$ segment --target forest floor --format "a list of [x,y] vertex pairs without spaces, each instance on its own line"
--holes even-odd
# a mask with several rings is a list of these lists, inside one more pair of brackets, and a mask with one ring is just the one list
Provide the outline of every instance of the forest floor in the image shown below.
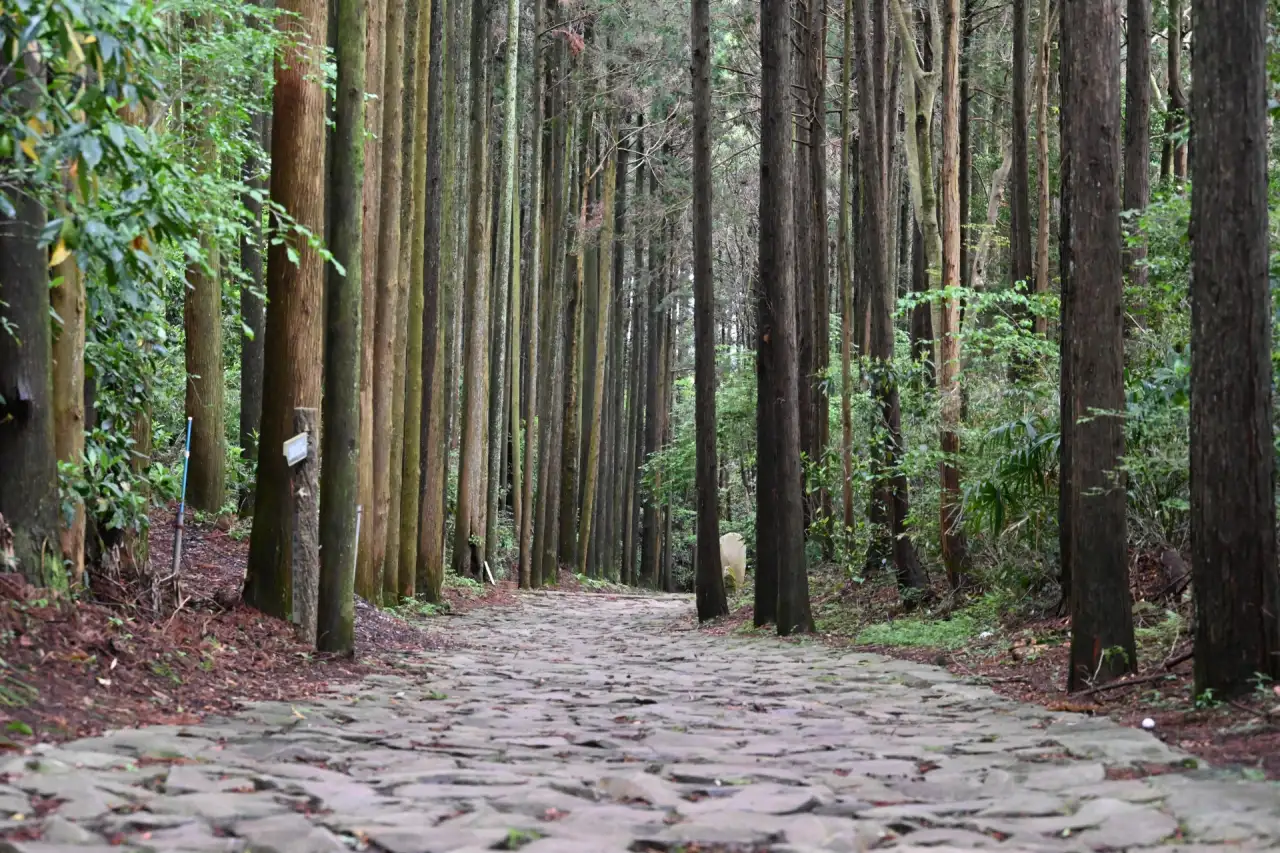
[[[1110,718],[1126,726],[1143,727],[1149,719],[1152,733],[1165,742],[1217,765],[1238,765],[1257,778],[1280,779],[1280,685],[1261,683],[1251,696],[1225,701],[1194,693],[1187,600],[1168,600],[1165,580],[1149,561],[1140,561],[1133,580],[1140,671],[1124,679],[1071,694],[1065,690],[1070,638],[1069,619],[1050,608],[1007,606],[989,596],[959,603],[948,601],[944,589],[934,590],[941,605],[923,613],[904,613],[895,585],[886,580],[852,584],[841,570],[818,570],[811,573],[813,612],[823,641],[831,646],[942,666],[958,676],[970,677],[1005,696],[1053,710]],[[752,626],[753,613],[749,591],[733,599],[730,616],[703,629],[713,633],[768,633]]]
[[518,849],[525,853],[851,853],[873,849],[933,853],[988,849],[1008,853],[1087,853],[1272,850],[1280,839],[1280,803],[1276,785],[1205,767],[1138,728],[1015,702],[933,665],[834,648],[808,637],[781,643],[770,637],[714,636],[691,624],[692,597],[543,590],[516,595],[510,606],[476,608],[448,619],[450,645],[400,655],[398,668],[339,683],[307,699],[256,700],[198,723],[122,729],[64,743],[40,744],[4,762],[0,782],[0,850],[22,853],[122,850],[131,853],[343,853],[466,853]]
[[[475,610],[519,606],[519,596],[510,580],[491,587],[449,577],[442,605],[415,603],[387,611],[357,599],[357,654],[354,659],[317,654],[297,643],[291,626],[238,603],[248,551],[247,523],[198,518],[187,526],[181,608],[161,621],[144,617],[134,608],[82,600],[53,602],[9,577],[0,577],[7,601],[0,604],[0,751],[87,736],[119,726],[187,723],[258,700],[304,701],[336,685],[396,670],[405,654],[446,650],[458,640],[456,618]],[[1003,695],[1053,710],[1108,717],[1131,728],[1152,720],[1157,738],[1218,765],[1239,765],[1255,776],[1280,779],[1280,693],[1263,684],[1253,697],[1225,702],[1193,694],[1181,604],[1157,600],[1156,581],[1136,572],[1141,672],[1128,680],[1070,696],[1064,691],[1068,630],[1065,618],[976,599],[944,613],[903,614],[891,584],[850,585],[840,572],[813,572],[814,614],[824,642],[841,649],[878,652],[900,659],[942,666],[957,675],[975,678]],[[754,634],[749,592],[735,599],[733,615],[701,629],[708,634]],[[150,548],[155,556],[171,553],[172,510],[155,515]],[[624,589],[561,572],[560,588],[610,597]]]
[[[0,751],[25,748],[42,741],[57,742],[129,725],[193,723],[209,713],[222,713],[252,700],[307,700],[336,683],[349,682],[393,668],[400,653],[443,649],[451,643],[448,620],[428,629],[420,616],[461,614],[478,606],[501,607],[514,603],[514,584],[449,583],[441,605],[418,605],[402,611],[383,611],[357,597],[356,618],[357,655],[352,659],[317,653],[296,642],[293,627],[239,602],[248,553],[248,522],[198,518],[186,522],[179,609],[162,619],[149,618],[127,594],[111,594],[112,603],[84,599],[58,600],[24,585],[16,575],[0,575]],[[171,555],[174,508],[153,515],[149,551],[160,561]]]

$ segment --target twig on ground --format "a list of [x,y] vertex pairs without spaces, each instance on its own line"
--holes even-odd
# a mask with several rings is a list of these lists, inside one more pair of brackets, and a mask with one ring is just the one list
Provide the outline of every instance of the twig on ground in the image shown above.
[[1124,681],[1115,681],[1083,691],[1078,691],[1071,695],[1081,697],[1089,696],[1109,691],[1149,683],[1168,678],[1169,674],[1165,672],[1161,672]]
[[1269,711],[1252,708],[1236,700],[1227,700],[1228,704],[1240,710],[1265,720],[1270,721],[1272,717],[1277,715],[1277,710],[1273,710]]
[[1194,655],[1194,648],[1174,657],[1167,659],[1162,665],[1165,670],[1170,670],[1182,663],[1191,659]]

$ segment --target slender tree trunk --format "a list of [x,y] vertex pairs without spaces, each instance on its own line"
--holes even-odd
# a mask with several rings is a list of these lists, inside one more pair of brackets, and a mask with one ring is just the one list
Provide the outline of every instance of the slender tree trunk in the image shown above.
[[1219,697],[1246,694],[1258,686],[1259,677],[1280,678],[1280,572],[1277,567],[1272,410],[1272,308],[1269,283],[1267,140],[1267,3],[1262,0],[1192,0],[1192,15],[1196,25],[1192,125],[1195,147],[1191,220],[1193,255],[1192,307],[1191,498],[1193,588],[1196,602],[1195,689]]
[[1027,85],[1028,42],[1028,7],[1031,0],[1014,0],[1013,11],[1012,120],[1013,124],[1012,143],[1013,159],[1010,200],[1011,283],[1033,281],[1029,195],[1029,131]]
[[[544,144],[549,141],[544,135],[544,63],[540,37],[544,19],[543,0],[531,0],[533,6],[532,97],[533,115],[530,134],[530,149],[529,238],[527,255],[529,310],[529,326],[526,405],[529,413],[525,426],[524,441],[524,469],[521,481],[521,500],[517,503],[518,583],[521,588],[532,587],[535,516],[534,491],[536,465],[535,446],[542,422],[534,417],[539,410],[539,393],[546,393],[539,383],[539,366],[538,362],[541,325],[542,274],[544,246],[542,238],[545,225],[543,183],[544,159]],[[513,422],[513,436],[520,436]]]
[[852,109],[852,34],[853,0],[843,0],[843,29],[841,75],[841,111],[840,170],[837,256],[841,302],[841,428],[843,539],[848,540],[854,527],[853,502],[852,427],[852,398],[854,391],[852,376],[853,342],[854,330],[852,259],[852,219],[854,204],[851,192],[850,171],[850,152],[853,136]]
[[587,171],[586,147],[593,120],[593,113],[584,107],[581,111],[578,151],[578,182],[580,186],[578,198],[576,244],[573,254],[575,269],[566,322],[563,440],[558,528],[559,545],[558,552],[559,562],[577,566],[578,490],[581,444],[581,350],[586,280],[586,217],[589,206],[590,182]]
[[[868,555],[868,570],[892,552],[898,583],[909,603],[913,603],[913,591],[927,588],[927,580],[905,531],[905,519],[908,507],[905,475],[891,476],[901,451],[900,404],[897,383],[885,368],[892,362],[894,346],[892,320],[893,281],[889,278],[886,232],[890,224],[888,170],[883,167],[888,146],[883,140],[892,133],[888,123],[889,109],[869,97],[861,103],[861,142],[860,161],[865,202],[863,241],[867,249],[867,311],[870,316],[869,353],[872,360],[872,389],[887,436],[876,451],[877,497],[872,501],[886,529],[873,544]],[[859,91],[886,91],[877,71],[886,65],[872,63],[873,57],[887,56],[887,20],[882,16],[874,30],[869,28],[868,0],[858,0],[855,9],[855,33],[859,50]],[[866,85],[868,76],[872,78],[872,85]]]
[[[605,382],[606,364],[600,362],[594,371],[587,448],[587,458],[584,473],[583,496],[578,554],[578,572],[587,575],[591,539],[599,485],[599,466],[605,396]],[[617,168],[616,154],[611,151],[605,154],[601,205],[604,212],[603,222],[599,235],[596,320],[594,335],[594,350],[601,355],[606,355],[611,304],[611,285],[614,221],[613,213]],[[607,142],[612,147],[615,132],[612,118],[608,122],[609,126]]]
[[423,240],[423,341],[421,367],[425,390],[421,410],[418,460],[423,473],[419,495],[418,540],[414,578],[401,577],[401,589],[408,594],[416,593],[429,602],[439,602],[444,578],[444,495],[448,449],[445,439],[445,397],[451,392],[444,386],[445,376],[446,316],[447,292],[442,300],[442,252],[443,222],[452,212],[452,201],[444,203],[444,137],[455,129],[444,121],[444,101],[452,94],[444,86],[444,61],[447,51],[446,25],[449,11],[447,0],[434,0],[431,19],[427,95],[427,128],[426,177]]
[[426,221],[431,211],[427,205],[427,161],[430,136],[436,132],[429,124],[429,92],[432,44],[433,0],[422,0],[417,21],[417,37],[414,69],[413,152],[411,188],[413,211],[409,244],[410,265],[408,287],[402,451],[397,577],[416,576],[417,571],[422,479],[422,425],[424,385],[432,379],[423,373],[424,364],[429,364],[431,355],[424,358],[427,329],[437,327],[439,312],[429,313],[426,304]]
[[[666,346],[663,336],[662,305],[664,298],[662,274],[662,236],[660,231],[651,233],[649,241],[648,324],[646,369],[645,442],[644,464],[648,465],[659,449],[662,396],[661,377],[662,354]],[[659,583],[660,543],[658,505],[658,495],[650,488],[644,507],[640,578],[657,588]],[[651,200],[657,197],[657,174],[649,170],[649,193]],[[776,585],[770,597],[770,623],[776,604]]]
[[[61,281],[50,290],[51,306],[59,325],[51,341],[54,441],[58,462],[78,466],[82,466],[85,443],[85,379],[86,295],[84,278],[74,251],[54,267],[54,276]],[[82,502],[77,501],[71,518],[60,517],[60,537],[62,562],[69,567],[69,582],[72,587],[80,586],[83,580],[85,557],[86,511]],[[64,172],[64,190],[69,195],[75,191],[68,172]],[[61,202],[59,214],[67,215],[66,204]]]
[[[1038,216],[1034,292],[1041,297],[1049,292],[1050,177],[1049,170],[1049,86],[1053,29],[1057,16],[1050,6],[1050,0],[1040,0],[1041,37],[1039,41],[1036,74],[1035,94],[1037,114],[1037,182]],[[1038,312],[1033,321],[1034,332],[1039,335],[1047,335],[1047,318]]]
[[[517,108],[519,50],[519,0],[508,0],[503,113],[503,135],[501,143],[500,186],[497,202],[499,213],[496,240],[496,269],[494,277],[493,350],[489,403],[488,485],[486,499],[485,558],[495,556],[499,523],[498,496],[503,479],[500,475],[501,459],[505,445],[503,430],[506,362],[508,298],[507,293],[508,277],[514,270],[511,307],[512,345],[517,347],[519,323],[519,246],[518,217],[519,199],[516,173],[518,164],[519,116]],[[518,361],[513,354],[511,363],[512,377],[518,377]],[[518,441],[518,421],[511,435]]]
[[[938,385],[941,402],[941,449],[944,457],[940,463],[941,495],[941,551],[951,589],[959,589],[965,581],[968,569],[967,545],[961,525],[962,496],[958,460],[960,449],[961,391],[958,380],[960,361],[959,323],[959,300],[953,296],[943,298],[939,334],[941,358],[938,367]],[[952,294],[960,285],[961,232],[959,163],[960,153],[959,125],[961,0],[946,0],[942,87],[942,223],[943,245],[942,282],[944,289]],[[1015,6],[1027,0],[1015,0]],[[1019,135],[1025,140],[1025,128]],[[1029,260],[1029,241],[1026,247]]]
[[[804,541],[798,388],[799,378],[796,346],[794,265],[795,237],[789,185],[793,178],[789,113],[791,19],[788,0],[763,0],[761,12],[762,93],[759,269],[762,290],[758,304],[758,452],[761,499],[771,507],[762,524],[758,524],[757,623],[763,614],[775,616],[779,635],[812,631]],[[770,591],[776,596],[773,606],[762,600]],[[762,575],[773,580],[774,584],[761,584]]]
[[[324,228],[324,92],[322,84],[322,65],[327,23],[327,0],[280,0],[281,27],[293,39],[276,62],[273,115],[271,197],[297,222],[318,235]],[[321,312],[315,310],[324,297],[324,264],[318,253],[304,240],[270,246],[267,273],[267,303],[261,445],[278,449],[292,432],[294,408],[320,408],[321,391],[322,333]],[[245,602],[277,618],[290,618],[292,608],[292,572],[293,502],[289,472],[282,453],[270,452],[259,455],[254,519],[244,593]],[[290,251],[296,252],[297,262],[290,258]]]
[[[1147,205],[1150,193],[1150,66],[1151,0],[1128,0],[1124,145],[1124,187],[1123,208],[1127,211],[1143,211]],[[1124,255],[1124,269],[1127,282],[1141,294],[1146,284],[1145,245],[1139,241],[1126,247]],[[1130,219],[1132,233],[1137,234],[1136,222]]]
[[489,24],[487,0],[474,0],[471,13],[470,58],[468,213],[468,249],[465,262],[465,292],[467,320],[465,330],[463,369],[462,445],[459,466],[457,511],[455,520],[454,569],[457,574],[479,578],[483,570],[482,563],[489,556],[482,552],[485,527],[485,509],[482,470],[485,462],[484,421],[487,384],[489,257],[486,182],[488,165],[487,86],[488,65],[486,51]]
[[[639,502],[640,475],[639,470],[645,458],[645,433],[644,402],[647,396],[645,380],[647,365],[648,318],[651,310],[647,297],[647,283],[644,271],[644,232],[638,217],[633,227],[633,285],[631,383],[629,395],[629,430],[626,438],[630,448],[626,470],[622,576],[622,583],[639,585],[640,579],[636,564],[636,542],[640,521],[641,506]],[[637,137],[637,163],[633,205],[638,214],[644,207],[644,128],[642,124]]]
[[397,266],[392,366],[389,495],[384,571],[394,571],[398,578],[402,567],[401,552],[402,497],[406,435],[405,426],[406,385],[411,283],[413,266],[411,250],[416,223],[421,222],[418,204],[422,201],[413,193],[416,156],[418,54],[421,49],[420,17],[430,12],[422,7],[431,0],[405,0],[402,106],[401,143],[401,188],[399,250],[399,262]]
[[362,266],[362,209],[365,157],[366,0],[336,0],[338,9],[337,80],[335,149],[333,157],[333,255],[345,272],[332,265],[328,271],[325,346],[325,389],[321,434],[320,533],[320,579],[317,646],[322,651],[354,654],[354,596],[357,550],[357,516],[361,427],[362,310],[364,301]]
[[[249,190],[240,197],[250,224],[240,241],[240,264],[247,281],[240,284],[241,321],[245,330],[241,336],[241,374],[239,444],[243,460],[256,463],[258,451],[258,433],[261,421],[262,405],[266,307],[263,298],[264,273],[262,251],[262,206],[257,194],[267,190],[266,174],[258,157],[250,156],[244,164],[243,177]],[[253,144],[265,150],[270,145],[267,132],[268,116],[257,113],[251,120],[250,129]],[[252,513],[252,490],[242,501],[242,512]]]
[[[187,478],[186,503],[193,508],[209,512],[219,512],[225,498],[226,446],[222,349],[222,296],[218,242],[212,233],[201,233],[200,242],[204,257],[203,263],[192,263],[187,266],[183,306],[184,316],[186,384],[184,414],[192,420],[189,471]],[[217,171],[216,143],[209,129],[193,129],[198,140],[191,154],[194,167],[200,171]],[[211,22],[203,20],[186,29],[191,36],[198,38],[200,32],[212,30]],[[211,106],[203,116],[187,116],[194,122],[207,122],[212,119]]]
[[[969,288],[969,257],[971,249],[970,216],[973,175],[973,151],[971,129],[971,80],[972,70],[973,0],[964,0],[964,11],[960,65],[960,114],[959,118],[960,150],[959,179],[961,235],[960,258],[961,287]],[[963,318],[963,303],[960,317]]]
[[1062,111],[1067,220],[1063,290],[1062,361],[1066,366],[1062,388],[1064,465],[1061,482],[1070,511],[1061,521],[1062,549],[1072,586],[1072,644],[1067,690],[1076,691],[1096,679],[1106,680],[1137,669],[1128,578],[1125,487],[1121,470],[1125,432],[1119,414],[1124,409],[1120,203],[1120,99],[1119,0],[1063,3]]
[[365,86],[368,96],[364,108],[365,120],[363,145],[365,149],[362,209],[362,282],[359,399],[358,505],[364,513],[357,546],[356,588],[366,599],[395,604],[397,592],[397,578],[395,572],[385,572],[376,555],[374,509],[375,353],[375,336],[380,270],[377,260],[381,225],[381,167],[385,109],[384,76],[386,57],[388,0],[366,0],[365,45]]
[[1185,141],[1178,139],[1186,130],[1187,98],[1182,83],[1183,15],[1185,7],[1182,0],[1168,0],[1167,54],[1168,58],[1168,109],[1165,126],[1165,135],[1161,165],[1161,182],[1167,182],[1173,179],[1184,181],[1187,175],[1187,162]]
[[[699,621],[706,621],[728,614],[720,556],[716,404],[715,295],[714,289],[711,130],[712,99],[711,78],[710,0],[691,0],[690,25],[691,34],[693,110],[693,167],[694,199],[693,222],[694,261],[695,423],[697,510],[696,571],[695,586]],[[814,152],[815,158],[825,158],[825,150]]]
[[405,0],[387,0],[386,55],[384,70],[380,168],[379,173],[379,218],[388,217],[379,227],[376,255],[366,258],[366,263],[376,268],[376,295],[374,316],[364,316],[364,324],[374,326],[374,373],[372,456],[373,492],[362,523],[372,527],[372,551],[373,571],[384,579],[398,576],[398,548],[394,559],[388,560],[388,527],[392,497],[392,398],[394,374],[393,359],[398,316],[403,308],[400,299],[400,223],[395,215],[402,208],[404,66],[403,55],[408,48],[405,29]]

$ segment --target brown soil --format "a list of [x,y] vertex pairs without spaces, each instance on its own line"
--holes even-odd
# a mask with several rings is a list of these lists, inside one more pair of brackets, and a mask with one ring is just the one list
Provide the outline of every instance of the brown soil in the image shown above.
[[[1243,766],[1270,779],[1280,779],[1280,684],[1238,700],[1222,702],[1194,695],[1190,638],[1182,634],[1139,643],[1139,672],[1118,682],[1070,695],[1065,690],[1069,643],[1069,618],[1058,616],[1052,608],[1006,615],[1003,623],[988,636],[973,638],[960,649],[869,645],[855,641],[865,626],[906,618],[892,583],[849,584],[839,575],[816,571],[812,573],[814,614],[832,617],[823,621],[823,641],[834,646],[943,666],[955,674],[983,679],[997,693],[1053,710],[1111,717],[1123,725],[1141,727],[1146,718],[1154,722],[1153,735],[1217,766]],[[1140,612],[1139,627],[1157,625],[1173,610],[1188,616],[1189,603],[1168,598],[1168,584],[1155,556],[1135,558],[1132,590]],[[741,599],[730,615],[703,628],[710,633],[763,632],[752,627],[753,611],[748,599]],[[1125,772],[1149,775],[1160,771],[1157,767]],[[935,590],[937,600],[945,605],[944,590]],[[938,607],[931,616],[946,618]]]
[[[178,610],[160,618],[149,618],[119,593],[93,601],[82,598],[56,598],[26,585],[19,576],[0,574],[0,749],[20,749],[40,741],[60,741],[92,735],[106,729],[148,724],[190,724],[211,713],[225,713],[250,700],[302,700],[320,693],[329,685],[391,668],[400,653],[443,648],[448,642],[447,621],[427,628],[421,620],[404,618],[356,599],[356,658],[319,654],[296,642],[293,627],[239,602],[248,551],[248,524],[224,517],[212,522],[187,521]],[[445,590],[451,612],[512,603],[511,584]],[[150,553],[163,560],[172,553],[173,507],[153,515]]]

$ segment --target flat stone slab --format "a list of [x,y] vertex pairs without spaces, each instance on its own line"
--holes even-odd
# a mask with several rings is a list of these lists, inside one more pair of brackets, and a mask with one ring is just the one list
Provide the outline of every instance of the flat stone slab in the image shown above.
[[[520,849],[532,853],[622,853],[695,849],[718,853],[804,853],[887,849],[929,851],[1280,851],[1280,786],[1203,768],[1147,733],[1110,722],[1020,705],[933,667],[810,644],[707,634],[672,626],[694,606],[688,596],[644,597],[545,592],[522,595],[518,607],[454,616],[448,626],[466,644],[451,651],[403,656],[399,674],[378,674],[305,703],[254,702],[235,715],[192,727],[163,726],[114,732],[0,762],[0,827],[43,825],[41,841],[0,841],[0,853],[90,853],[101,850],[165,853],[325,853],[354,850],[441,853]],[[1107,769],[1154,762],[1179,767],[1158,777],[1107,781]]]

